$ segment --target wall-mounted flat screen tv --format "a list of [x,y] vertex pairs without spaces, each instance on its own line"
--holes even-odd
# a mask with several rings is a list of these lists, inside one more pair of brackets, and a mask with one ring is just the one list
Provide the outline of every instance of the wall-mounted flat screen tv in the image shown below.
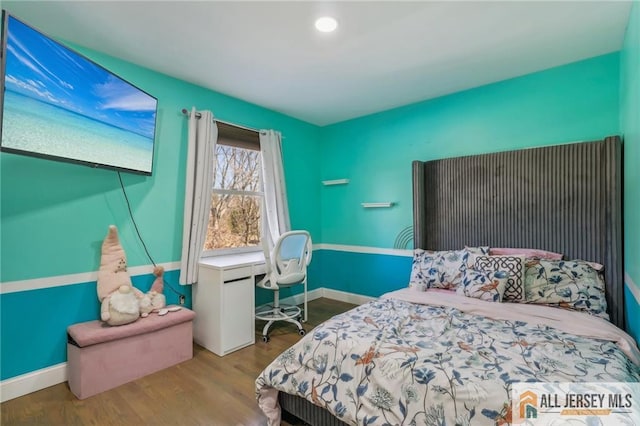
[[2,10],[2,90],[0,130],[0,149],[5,152],[71,162],[150,175],[152,171],[157,107],[157,99],[84,56],[47,36]]

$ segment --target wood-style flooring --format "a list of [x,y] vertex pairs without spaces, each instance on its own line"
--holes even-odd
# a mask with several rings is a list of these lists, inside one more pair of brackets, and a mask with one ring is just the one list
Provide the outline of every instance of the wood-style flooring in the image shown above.
[[[193,359],[84,400],[78,400],[71,392],[66,382],[0,404],[2,426],[34,425],[53,426],[93,425],[100,426],[181,425],[266,425],[266,419],[258,407],[255,398],[255,380],[258,374],[279,354],[300,339],[295,325],[282,323],[272,328],[270,343],[262,343],[261,336],[263,322],[256,321],[256,344],[221,357],[195,344]],[[322,298],[309,302],[309,320],[305,327],[308,332],[321,322],[336,314],[347,311],[356,305]]]

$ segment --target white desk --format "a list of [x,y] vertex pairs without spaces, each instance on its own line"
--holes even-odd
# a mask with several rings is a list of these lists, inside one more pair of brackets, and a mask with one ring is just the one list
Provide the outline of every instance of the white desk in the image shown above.
[[192,297],[193,307],[196,314],[194,321],[194,339],[197,343],[216,354],[222,356],[239,349],[255,343],[255,275],[265,274],[265,263],[263,251],[248,253],[202,258],[199,263],[198,283],[192,286]]
[[253,275],[258,275],[265,272],[265,261],[264,254],[261,250],[257,252],[253,252],[237,254],[233,254],[201,258],[199,264],[202,267],[207,267],[215,269],[231,269],[241,267],[250,266],[255,267],[257,272]]

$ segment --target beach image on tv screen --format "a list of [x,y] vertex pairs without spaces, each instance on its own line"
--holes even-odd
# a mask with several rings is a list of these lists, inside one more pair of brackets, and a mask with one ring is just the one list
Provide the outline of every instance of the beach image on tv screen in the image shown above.
[[151,96],[80,55],[47,37],[9,15],[6,49],[5,89],[2,128],[2,147],[41,156],[51,156],[147,173],[151,174],[157,100]]

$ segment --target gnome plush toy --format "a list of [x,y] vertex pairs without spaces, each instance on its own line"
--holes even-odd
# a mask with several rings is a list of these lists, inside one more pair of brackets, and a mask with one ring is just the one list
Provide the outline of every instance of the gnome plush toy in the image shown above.
[[154,310],[160,310],[166,306],[166,298],[163,292],[164,290],[164,280],[163,276],[164,272],[164,268],[161,266],[156,266],[154,269],[154,274],[156,278],[149,292]]
[[102,245],[101,260],[97,281],[97,292],[101,305],[101,320],[110,325],[123,325],[137,320],[140,315],[139,299],[143,296],[141,291],[133,287],[128,271],[125,252],[120,244],[117,229],[114,225],[111,225]]
[[158,312],[164,315],[167,311],[163,309],[166,305],[166,298],[163,293],[164,287],[164,281],[163,277],[164,269],[162,266],[156,266],[153,272],[156,277],[148,293],[145,294],[140,301],[140,309],[142,317],[147,317],[152,312]]

